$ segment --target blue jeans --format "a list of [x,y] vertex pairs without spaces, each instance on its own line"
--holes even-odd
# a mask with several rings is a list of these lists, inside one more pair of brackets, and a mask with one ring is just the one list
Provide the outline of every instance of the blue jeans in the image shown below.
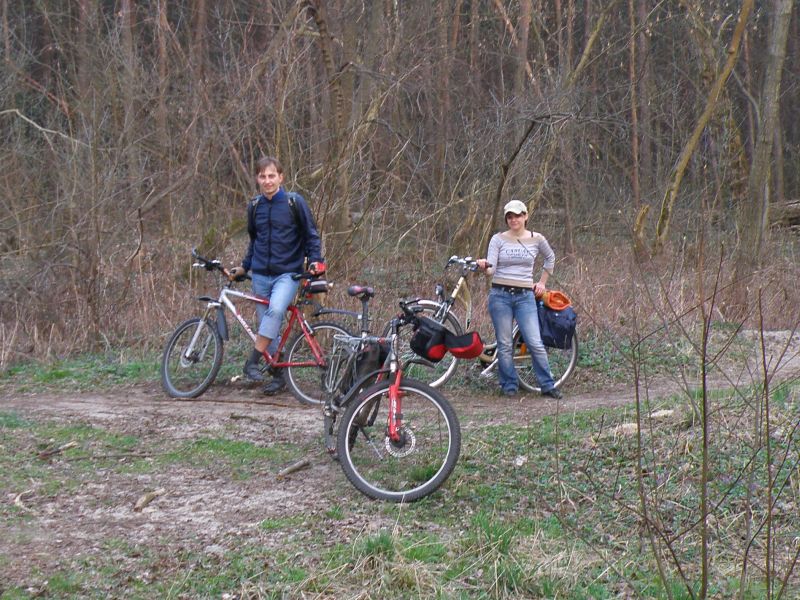
[[499,370],[499,383],[504,391],[517,392],[520,383],[513,362],[513,321],[516,320],[523,338],[531,355],[534,373],[543,392],[554,389],[554,382],[550,369],[546,350],[542,342],[539,327],[537,304],[532,289],[513,293],[503,289],[491,288],[489,295],[488,308],[494,326],[497,342],[497,354]]
[[269,299],[269,305],[265,306],[261,304],[256,304],[259,322],[258,334],[271,340],[268,350],[272,355],[277,350],[281,326],[288,307],[294,298],[300,282],[293,280],[291,273],[274,276],[261,275],[252,273],[252,289],[255,294]]

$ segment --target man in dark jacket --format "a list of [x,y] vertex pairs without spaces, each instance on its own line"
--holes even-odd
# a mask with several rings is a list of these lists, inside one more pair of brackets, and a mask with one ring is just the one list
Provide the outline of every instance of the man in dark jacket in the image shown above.
[[[308,205],[301,195],[287,192],[281,187],[284,178],[283,169],[278,160],[272,157],[265,157],[258,161],[256,178],[261,193],[252,200],[248,210],[248,228],[250,242],[241,266],[235,267],[231,272],[231,277],[239,277],[251,271],[253,293],[270,299],[268,307],[257,305],[260,323],[254,349],[244,366],[244,373],[250,380],[264,381],[259,363],[261,357],[268,348],[270,353],[276,352],[283,318],[297,291],[300,282],[292,279],[292,275],[302,273],[306,258],[309,263],[308,271],[315,275],[325,273],[325,264],[321,254],[321,241]],[[263,390],[266,395],[276,394],[286,388],[282,373],[277,372]]]

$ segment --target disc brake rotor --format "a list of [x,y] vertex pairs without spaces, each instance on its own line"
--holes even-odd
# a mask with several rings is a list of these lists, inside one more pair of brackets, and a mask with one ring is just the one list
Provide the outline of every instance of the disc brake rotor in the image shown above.
[[402,445],[398,447],[387,434],[385,437],[384,444],[387,452],[391,455],[397,458],[402,458],[408,456],[414,451],[416,443],[416,439],[412,430],[406,426],[402,426],[399,432],[400,437],[402,441]]

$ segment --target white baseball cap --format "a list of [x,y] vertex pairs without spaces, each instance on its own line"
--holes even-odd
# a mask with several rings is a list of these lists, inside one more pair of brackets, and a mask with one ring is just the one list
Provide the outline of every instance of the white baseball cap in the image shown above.
[[504,214],[513,213],[518,215],[521,214],[527,214],[527,209],[524,203],[518,200],[510,200],[504,207]]

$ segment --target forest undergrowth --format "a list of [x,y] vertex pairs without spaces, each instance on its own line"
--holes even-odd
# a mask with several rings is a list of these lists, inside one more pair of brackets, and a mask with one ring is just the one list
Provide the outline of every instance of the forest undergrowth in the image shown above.
[[[585,236],[574,256],[558,256],[556,272],[548,287],[568,293],[577,309],[582,339],[615,340],[624,348],[635,338],[664,328],[664,321],[692,322],[702,296],[713,297],[711,321],[751,330],[761,324],[767,330],[792,329],[800,301],[796,236],[788,232],[772,243],[772,260],[753,276],[752,283],[735,281],[730,257],[720,255],[724,250],[705,249],[704,263],[698,267],[698,244],[671,248],[652,260],[635,261],[625,236]],[[247,238],[240,232],[224,241],[202,244],[192,237],[142,245],[128,260],[110,261],[88,281],[68,277],[56,279],[39,293],[35,283],[15,291],[0,309],[0,369],[21,362],[64,359],[77,354],[118,351],[147,353],[160,349],[175,324],[199,311],[198,295],[217,294],[222,281],[203,270],[192,269],[192,247],[231,266],[239,263]],[[348,253],[330,247],[328,280],[335,284],[323,303],[331,307],[359,310],[359,303],[345,294],[349,283],[372,285],[378,293],[372,305],[374,327],[379,327],[397,311],[397,300],[404,298],[432,298],[435,282],[443,282],[451,290],[458,273],[443,270],[451,251],[441,244],[419,238],[374,246],[356,241]],[[493,332],[486,308],[488,279],[476,273],[470,277],[473,308],[472,326],[489,340]],[[540,229],[553,232],[550,236],[558,253],[558,223],[543,223]]]

